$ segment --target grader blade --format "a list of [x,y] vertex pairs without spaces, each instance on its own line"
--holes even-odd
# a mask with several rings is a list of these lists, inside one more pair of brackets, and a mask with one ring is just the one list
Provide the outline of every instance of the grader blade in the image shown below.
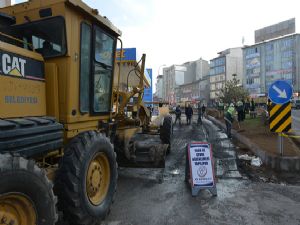
[[158,135],[157,135],[136,134],[134,138],[131,143],[132,143],[132,150],[135,154],[133,155],[131,160],[121,160],[120,165],[125,167],[146,168],[163,168],[165,167],[165,163],[166,153],[168,148],[168,144],[162,144],[160,140]]

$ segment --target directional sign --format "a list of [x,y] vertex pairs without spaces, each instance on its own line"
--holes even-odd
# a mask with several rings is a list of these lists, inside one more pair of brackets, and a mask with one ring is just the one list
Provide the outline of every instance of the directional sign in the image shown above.
[[289,103],[281,104],[269,103],[268,109],[270,117],[269,121],[270,125],[270,131],[273,132],[281,133],[282,132],[290,132],[291,130],[292,125],[291,108],[291,103],[287,102]]
[[279,104],[283,104],[289,102],[292,96],[293,92],[292,87],[287,82],[280,80],[278,80],[271,84],[269,88],[269,94],[268,92],[269,97],[273,103]]

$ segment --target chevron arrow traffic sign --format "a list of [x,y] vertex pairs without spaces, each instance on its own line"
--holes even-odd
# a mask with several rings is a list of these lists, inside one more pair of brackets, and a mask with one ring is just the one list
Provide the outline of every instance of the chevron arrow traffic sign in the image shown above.
[[270,130],[271,132],[275,132],[279,133],[284,132],[284,133],[289,132],[291,131],[292,123],[291,108],[291,104],[290,102],[283,104],[276,104],[272,102],[272,103],[269,104],[268,108],[270,119],[269,118]]

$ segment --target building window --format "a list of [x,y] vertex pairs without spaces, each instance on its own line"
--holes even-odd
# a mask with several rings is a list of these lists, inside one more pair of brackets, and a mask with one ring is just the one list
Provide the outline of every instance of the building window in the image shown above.
[[289,38],[290,39],[285,39],[281,41],[281,48],[289,48],[293,47],[294,41],[293,39]]
[[215,90],[215,84],[211,84],[211,90]]
[[274,62],[274,55],[273,54],[271,55],[267,55],[266,58],[266,64],[269,64]]
[[292,73],[287,73],[289,74],[283,74],[282,77],[284,80],[292,80]]
[[290,50],[282,52],[282,58],[292,58],[293,56],[293,51]]
[[273,52],[274,47],[273,43],[267,43],[266,46],[266,51],[269,52]]
[[266,65],[266,72],[273,71],[274,69],[274,65],[272,64],[268,64],[270,65]]
[[286,62],[282,62],[282,69],[288,69],[292,68],[293,64],[292,61],[284,61]]

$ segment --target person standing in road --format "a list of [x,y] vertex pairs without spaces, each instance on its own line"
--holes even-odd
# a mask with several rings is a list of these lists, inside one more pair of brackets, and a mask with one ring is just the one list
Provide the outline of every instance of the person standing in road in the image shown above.
[[243,116],[244,106],[242,101],[240,99],[237,103],[237,107],[238,117],[238,122],[242,122],[243,120]]
[[244,121],[246,117],[245,111],[247,110],[245,110],[246,108],[245,100],[243,98],[242,100],[243,106],[242,117],[242,121]]
[[250,106],[250,118],[256,118],[255,105],[254,101],[255,100],[251,99]]
[[193,116],[193,110],[190,104],[189,104],[187,108],[186,109],[187,124],[187,125],[191,124],[192,114]]
[[202,124],[202,117],[201,119],[202,115],[202,110],[200,102],[198,104],[198,118],[197,122],[198,126],[200,124]]
[[218,104],[219,116],[219,118],[223,118],[224,110],[224,104],[221,100]]
[[235,108],[233,103],[232,102],[226,111],[225,116],[225,118],[224,116],[226,127],[226,131],[228,138],[231,138],[231,132],[232,124],[234,120]]
[[180,105],[178,105],[175,110],[175,114],[176,116],[175,120],[174,125],[176,124],[177,120],[179,120],[179,125],[181,125],[181,112]]
[[205,115],[205,112],[206,108],[204,104],[202,106],[202,117],[206,116]]

